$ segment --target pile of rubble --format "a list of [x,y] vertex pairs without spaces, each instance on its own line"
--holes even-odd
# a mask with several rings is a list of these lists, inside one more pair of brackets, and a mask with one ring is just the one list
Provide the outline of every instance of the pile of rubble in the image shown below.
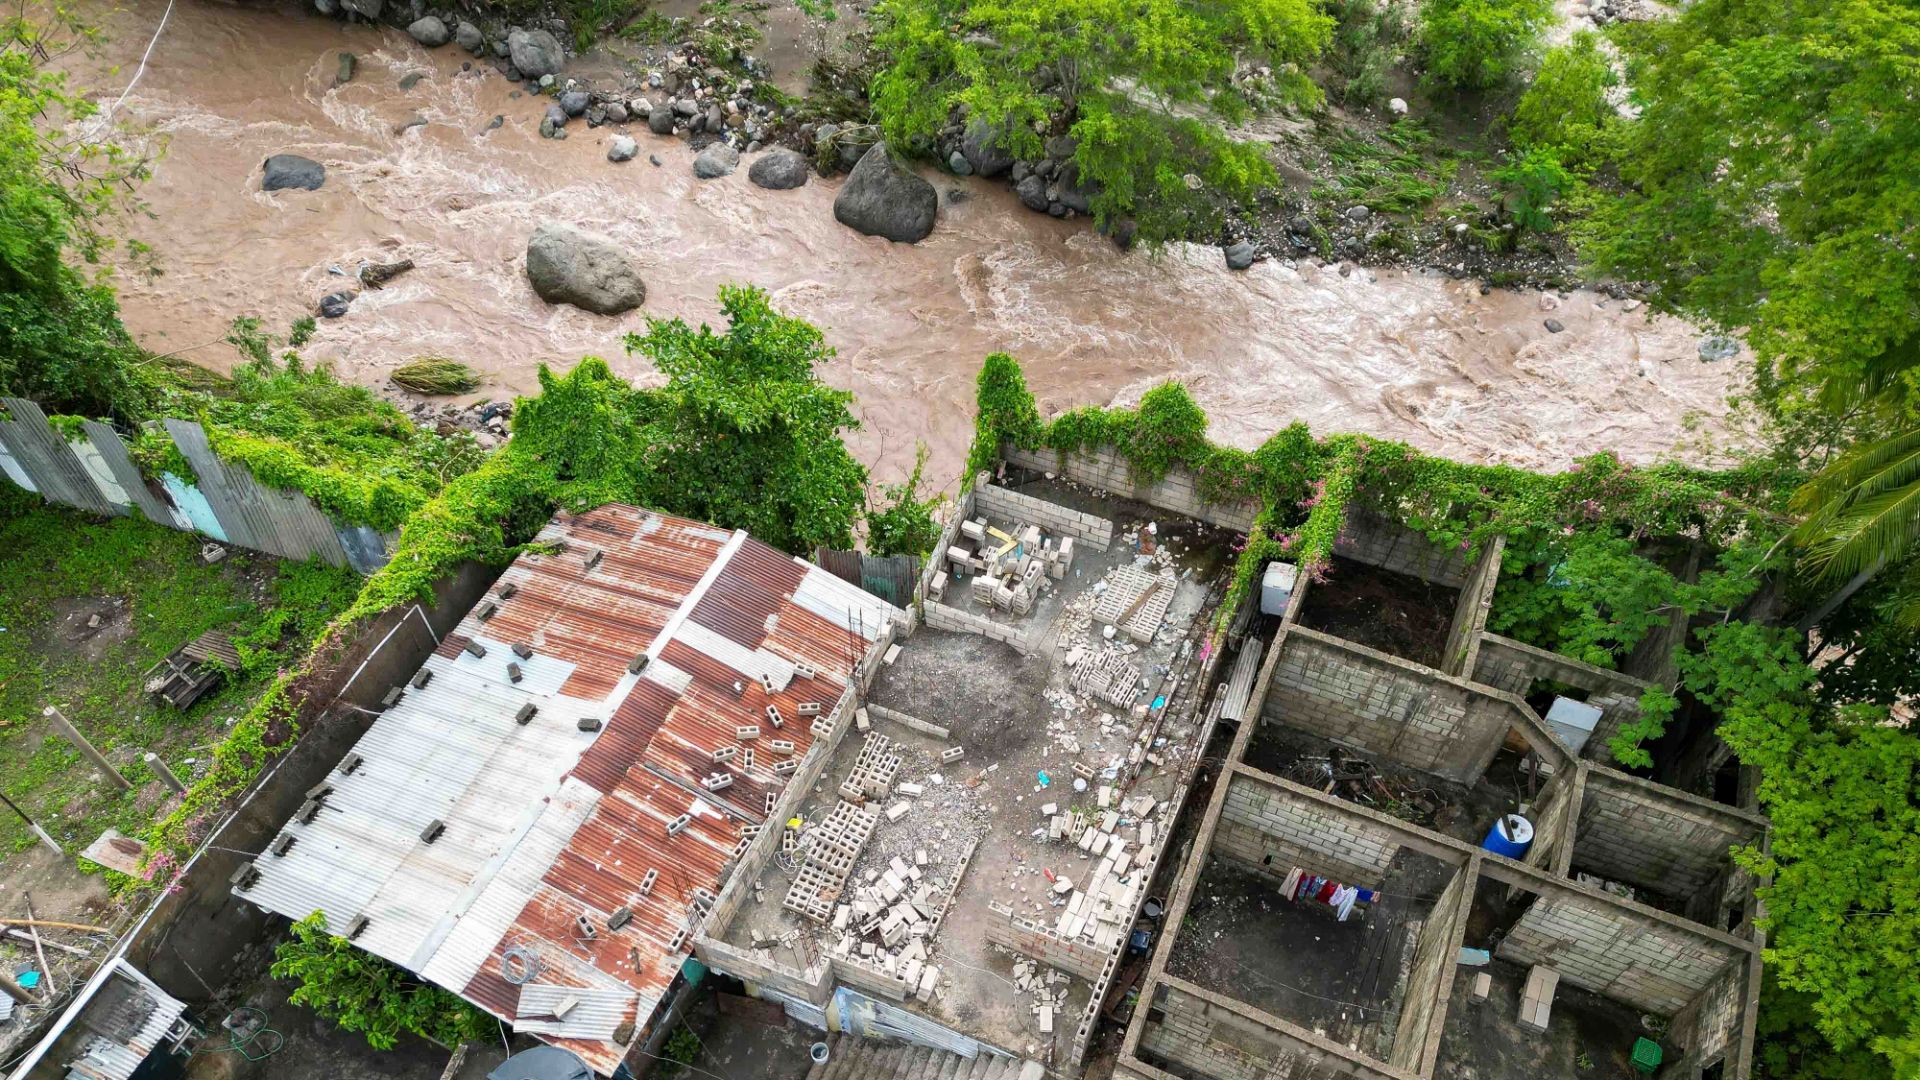
[[1038,525],[1029,525],[1011,534],[992,527],[983,516],[961,523],[961,543],[949,547],[945,555],[950,569],[935,574],[930,591],[936,600],[944,597],[950,573],[955,576],[973,575],[971,594],[980,607],[1007,611],[1020,616],[1030,614],[1035,603],[1053,581],[1064,579],[1074,557],[1073,538],[1044,538]]

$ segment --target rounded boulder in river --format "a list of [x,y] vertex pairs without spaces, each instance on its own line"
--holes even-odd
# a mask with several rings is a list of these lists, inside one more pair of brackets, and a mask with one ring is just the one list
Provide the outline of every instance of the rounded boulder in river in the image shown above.
[[[1747,364],[1700,360],[1700,330],[1592,292],[1573,291],[1554,313],[1569,332],[1548,333],[1534,293],[1479,289],[1479,281],[1388,269],[1342,277],[1275,233],[1253,273],[1230,272],[1217,245],[1123,252],[1081,219],[1026,212],[1004,178],[942,176],[938,227],[917,244],[881,244],[838,223],[831,207],[847,179],[814,177],[793,191],[694,178],[686,143],[628,125],[641,157],[662,159],[664,169],[608,165],[609,130],[577,130],[566,142],[538,138],[546,104],[458,49],[427,51],[393,29],[321,19],[271,5],[178,0],[147,67],[117,113],[166,144],[139,196],[154,216],[125,220],[126,235],[151,243],[162,275],[119,274],[121,311],[142,346],[228,371],[236,357],[223,340],[236,313],[285,327],[343,284],[328,268],[413,259],[406,279],[354,301],[352,313],[302,350],[307,359],[374,386],[397,364],[424,354],[456,355],[482,373],[496,397],[538,392],[537,365],[601,355],[625,378],[657,379],[651,363],[621,345],[650,315],[716,322],[721,284],[765,287],[778,308],[819,325],[838,356],[820,367],[823,380],[854,393],[862,428],[846,435],[852,452],[890,483],[912,470],[917,439],[933,452],[925,475],[945,482],[960,474],[972,433],[974,384],[983,356],[998,350],[1018,355],[1044,412],[1092,404],[1130,404],[1163,379],[1181,379],[1210,417],[1209,437],[1248,450],[1297,419],[1320,433],[1359,431],[1464,459],[1554,469],[1606,448],[1637,464],[1692,451],[1702,435],[1725,442],[1726,395],[1744,386]],[[526,283],[527,238],[548,220],[610,238],[633,266],[647,269],[645,308],[610,316],[540,299]],[[119,97],[167,6],[82,0],[78,14],[106,31],[99,53],[61,58],[82,90]],[[326,161],[322,189],[260,193],[261,161],[284,152]],[[334,81],[340,53],[360,56],[363,74],[341,86]],[[434,123],[396,136],[393,128],[418,113]],[[431,75],[404,92],[399,79],[419,70]]]

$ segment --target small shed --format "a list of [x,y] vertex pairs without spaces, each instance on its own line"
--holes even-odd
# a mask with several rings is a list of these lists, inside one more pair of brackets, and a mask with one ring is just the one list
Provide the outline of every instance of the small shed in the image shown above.
[[186,1014],[186,1004],[165,992],[126,960],[117,958],[102,967],[39,1045],[29,1054],[25,1065],[14,1076],[38,1080],[168,1080],[184,1075],[192,1041],[200,1034]]
[[186,709],[217,687],[228,671],[238,670],[240,657],[226,634],[210,630],[193,641],[182,646],[147,671],[143,681],[146,690],[156,701]]

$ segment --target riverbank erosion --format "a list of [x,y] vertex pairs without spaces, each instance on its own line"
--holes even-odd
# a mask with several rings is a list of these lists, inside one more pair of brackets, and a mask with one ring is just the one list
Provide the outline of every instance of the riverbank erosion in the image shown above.
[[[1243,273],[1228,271],[1216,246],[1127,252],[1078,222],[1026,212],[1002,179],[959,178],[915,167],[935,188],[939,214],[931,235],[912,246],[858,234],[833,217],[842,176],[775,191],[750,182],[756,151],[728,176],[696,179],[689,144],[636,123],[570,126],[566,141],[539,136],[551,98],[531,95],[455,45],[428,51],[403,30],[341,24],[301,6],[240,8],[181,0],[121,112],[167,145],[143,194],[155,216],[132,223],[128,233],[153,245],[164,274],[119,280],[128,322],[145,346],[225,369],[237,355],[222,342],[229,319],[248,313],[283,328],[350,283],[359,265],[413,260],[416,268],[321,323],[302,353],[370,386],[414,356],[444,354],[475,366],[488,382],[467,401],[531,391],[537,364],[604,355],[621,375],[644,382],[656,376],[620,344],[650,316],[712,320],[717,285],[738,282],[768,288],[778,306],[821,326],[840,353],[823,377],[856,393],[863,426],[852,448],[885,479],[911,467],[916,438],[931,444],[930,475],[956,475],[971,433],[972,382],[982,355],[1000,349],[1021,355],[1043,406],[1098,401],[1126,403],[1166,377],[1184,380],[1213,418],[1216,439],[1249,447],[1296,418],[1320,430],[1359,430],[1467,459],[1552,468],[1609,447],[1638,462],[1666,456],[1697,435],[1715,436],[1743,364],[1700,360],[1698,331],[1597,293],[1518,293],[1439,275],[1265,259]],[[608,236],[648,284],[644,306],[612,317],[540,300],[526,274],[527,241],[545,220]],[[76,72],[110,102],[137,64],[161,14],[89,9],[111,35],[102,60],[124,70]],[[296,153],[326,167],[322,188],[261,191],[263,160]],[[632,161],[607,160],[615,138],[638,144]],[[339,82],[339,53],[356,56],[355,77]]]

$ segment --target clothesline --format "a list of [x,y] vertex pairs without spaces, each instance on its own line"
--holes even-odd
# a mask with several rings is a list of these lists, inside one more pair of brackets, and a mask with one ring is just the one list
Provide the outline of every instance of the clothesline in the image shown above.
[[1373,904],[1380,895],[1374,890],[1347,885],[1321,875],[1316,875],[1296,866],[1291,868],[1281,887],[1281,895],[1290,901],[1319,903],[1335,909],[1339,921],[1346,921],[1356,903]]

